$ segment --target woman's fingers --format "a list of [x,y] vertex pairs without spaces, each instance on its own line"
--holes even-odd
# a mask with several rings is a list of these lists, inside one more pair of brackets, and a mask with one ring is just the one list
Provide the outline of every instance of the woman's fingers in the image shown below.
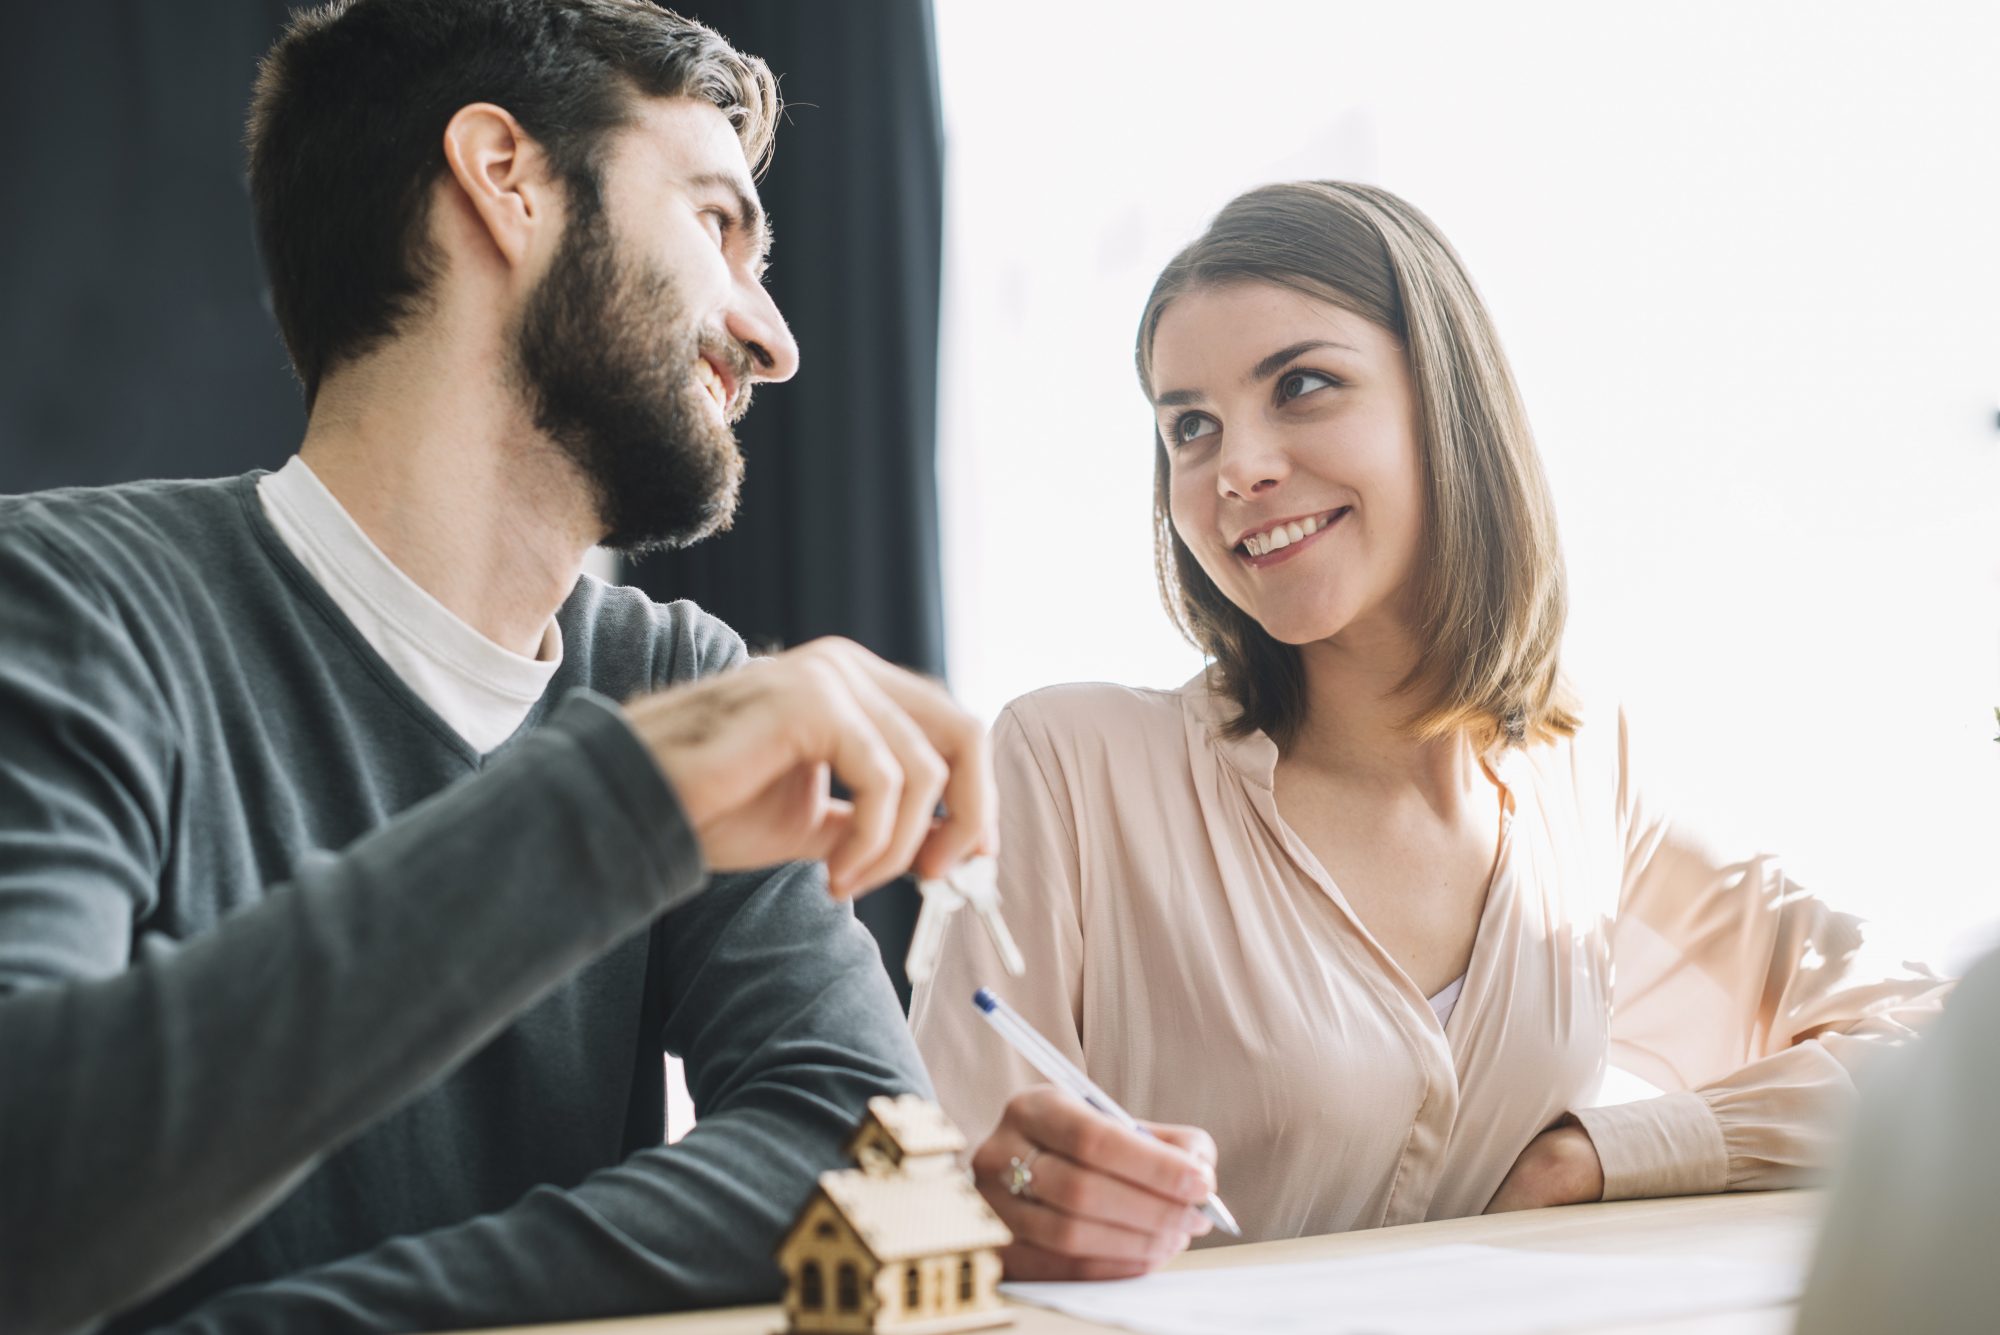
[[1135,1278],[1149,1273],[1154,1267],[1144,1262],[1114,1261],[1073,1257],[1047,1251],[1029,1244],[1016,1242],[999,1250],[1006,1278],[1017,1281],[1093,1281]]
[[1185,1205],[1201,1204],[1214,1189],[1214,1166],[1172,1142],[1135,1133],[1102,1116],[1076,1098],[1050,1085],[1031,1087],[1011,1100],[1002,1121],[1030,1141],[1152,1194]]
[[1158,1265],[1186,1248],[1187,1233],[1156,1234],[1146,1233],[1067,1213],[1030,1196],[1009,1196],[1000,1213],[1015,1238],[1049,1253],[1081,1259]]
[[[1038,1086],[1016,1095],[1009,1103],[1000,1124],[973,1155],[972,1166],[977,1187],[1015,1234],[1016,1248],[1002,1252],[1013,1278],[1090,1278],[1145,1273],[1185,1249],[1191,1237],[1207,1233],[1212,1225],[1196,1208],[1212,1187],[1212,1142],[1194,1128],[1168,1127],[1179,1144],[1163,1142],[1121,1127],[1053,1086]],[[1017,1162],[1027,1165],[1028,1180],[1020,1193],[1008,1189]]]
[[1032,1196],[1035,1201],[1070,1216],[1136,1230],[1149,1237],[1166,1239],[1181,1235],[1203,1236],[1213,1225],[1193,1206],[1139,1188],[1126,1181],[1082,1165],[1052,1150],[1045,1150],[1032,1159]]
[[1217,1162],[1217,1148],[1210,1134],[1198,1127],[1141,1121],[1143,1125],[1157,1138],[1175,1146],[1213,1169]]

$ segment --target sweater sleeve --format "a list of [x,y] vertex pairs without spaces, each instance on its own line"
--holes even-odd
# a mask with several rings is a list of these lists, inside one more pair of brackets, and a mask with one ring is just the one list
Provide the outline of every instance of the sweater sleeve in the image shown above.
[[184,945],[132,958],[135,927],[152,908],[162,862],[172,855],[167,815],[178,762],[170,712],[115,609],[30,530],[0,535],[0,951],[0,1317],[18,1335],[74,1329],[160,1289],[237,1236],[332,1150],[476,1049],[565,976],[705,883],[697,845],[666,782],[616,708],[591,696],[574,698],[509,758],[437,795],[339,853],[311,860],[259,902]]
[[980,1019],[971,997],[981,986],[990,986],[1080,1068],[1085,1068],[1081,1031],[1083,949],[1078,848],[1062,778],[1030,704],[1018,702],[1003,712],[993,729],[992,745],[999,799],[1001,846],[998,875],[1002,914],[1028,965],[1025,977],[1010,978],[974,912],[964,908],[950,918],[932,979],[912,997],[912,1027],[938,1089],[941,1106],[975,1146],[995,1128],[1010,1096],[1042,1079]]
[[1887,959],[1854,917],[1833,910],[1790,880],[1770,856],[1726,859],[1653,806],[1634,776],[1629,736],[1620,715],[1617,818],[1624,856],[1621,900],[1613,936],[1615,975],[1610,1060],[1668,1093],[1635,1103],[1574,1111],[1599,1152],[1609,1199],[1798,1186],[1817,1180],[1828,1164],[1854,1096],[1853,1070],[1877,1051],[1907,1039],[1938,1010],[1950,985],[1921,966]]
[[273,1282],[221,1294],[170,1328],[185,1335],[309,1330],[326,1333],[459,1328],[610,1316],[776,1300],[783,1284],[772,1254],[821,1173],[843,1165],[842,1147],[873,1095],[931,1091],[874,944],[847,907],[828,896],[821,867],[796,865],[764,875],[727,878],[658,925],[671,975],[666,1046],[685,1060],[700,1120],[677,1144],[649,1148],[567,1190],[539,1187],[503,1211],[383,1245],[367,1253]]

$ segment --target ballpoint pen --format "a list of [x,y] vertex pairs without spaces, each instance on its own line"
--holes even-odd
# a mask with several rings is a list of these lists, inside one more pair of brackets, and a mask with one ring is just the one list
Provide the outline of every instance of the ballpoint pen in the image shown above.
[[[1127,1129],[1150,1138],[1159,1139],[1121,1107],[1016,1012],[986,988],[979,989],[972,998],[986,1020],[1017,1053],[1048,1080]],[[1217,1194],[1211,1192],[1199,1208],[1205,1216],[1232,1236],[1241,1236],[1241,1230]]]

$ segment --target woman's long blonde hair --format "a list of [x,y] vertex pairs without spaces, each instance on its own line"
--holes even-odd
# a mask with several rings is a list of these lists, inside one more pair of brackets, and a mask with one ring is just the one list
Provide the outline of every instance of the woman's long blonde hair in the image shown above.
[[[1579,722],[1557,662],[1566,612],[1565,574],[1549,490],[1513,378],[1488,315],[1454,250],[1425,215],[1385,189],[1340,182],[1298,182],[1261,187],[1236,198],[1163,270],[1145,307],[1135,347],[1140,382],[1151,399],[1153,344],[1161,316],[1176,296],[1244,281],[1273,283],[1337,305],[1387,329],[1404,347],[1416,394],[1426,496],[1424,535],[1414,600],[1418,663],[1397,689],[1413,703],[1407,730],[1425,739],[1465,730],[1477,745],[1550,739],[1573,732]],[[1166,445],[1155,431],[1155,518],[1156,572],[1167,611],[1186,637],[1212,659],[1219,687],[1239,707],[1232,735],[1262,730],[1285,746],[1304,720],[1304,681],[1297,648],[1277,641],[1215,587],[1173,527],[1169,509],[1170,466]]]

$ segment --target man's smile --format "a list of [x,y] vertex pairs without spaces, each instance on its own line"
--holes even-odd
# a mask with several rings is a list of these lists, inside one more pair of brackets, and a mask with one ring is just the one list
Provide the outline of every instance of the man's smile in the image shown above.
[[706,391],[718,417],[727,422],[729,406],[734,397],[734,389],[727,369],[704,353],[696,359],[694,375],[696,382]]

